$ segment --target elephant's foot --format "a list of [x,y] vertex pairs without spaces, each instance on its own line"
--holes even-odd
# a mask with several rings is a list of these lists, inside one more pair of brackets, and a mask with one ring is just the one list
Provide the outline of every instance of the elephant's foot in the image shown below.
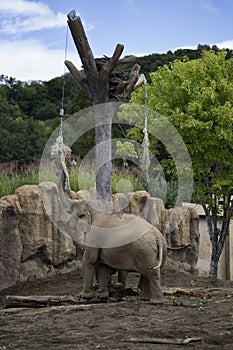
[[98,297],[101,299],[105,299],[109,297],[109,293],[108,290],[98,290]]
[[93,298],[94,294],[95,293],[91,290],[89,291],[85,291],[81,292],[81,297],[85,299],[89,299]]
[[160,305],[164,304],[165,300],[163,297],[161,298],[152,298],[150,301],[151,304],[156,305]]
[[151,297],[151,294],[149,290],[141,290],[139,294],[139,298],[144,301],[150,301]]
[[139,300],[146,301],[150,301],[150,297],[143,295],[142,294],[139,298],[141,299]]

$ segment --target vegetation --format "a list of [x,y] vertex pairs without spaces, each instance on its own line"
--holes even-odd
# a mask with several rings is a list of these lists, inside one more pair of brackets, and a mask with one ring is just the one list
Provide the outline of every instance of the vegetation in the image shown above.
[[[212,247],[210,270],[210,278],[217,278],[218,263],[229,227],[229,223],[233,213],[233,164],[232,160],[233,146],[233,58],[227,59],[227,51],[220,50],[216,53],[212,51],[205,51],[200,59],[182,62],[177,60],[168,65],[164,66],[150,75],[151,83],[149,90],[149,97],[148,106],[169,120],[176,128],[183,139],[191,156],[195,183],[194,188],[193,200],[203,206],[207,219],[208,229]],[[139,104],[142,99],[142,90],[134,93],[132,101]],[[151,120],[152,125],[158,120]],[[168,157],[165,162],[170,162]]]
[[22,173],[12,172],[9,173],[5,172],[1,172],[0,175],[0,198],[4,196],[9,194],[13,194],[17,188],[23,185],[27,184],[31,184],[31,185],[40,183],[39,182],[39,178],[37,169],[32,171],[26,171]]
[[[40,159],[47,140],[52,133],[60,123],[59,112],[61,105],[63,78],[55,78],[47,82],[35,81],[25,83],[2,75],[0,78],[0,163],[13,161],[18,161],[19,165],[27,164],[37,159]],[[65,76],[66,101],[64,106],[66,113],[65,118],[84,108],[89,106],[90,102],[82,89],[77,88],[76,83],[70,75]]]
[[[49,81],[39,81],[23,82],[19,81],[14,78],[1,75],[0,78],[0,163],[13,161],[19,161],[19,165],[27,164],[33,160],[40,159],[46,142],[51,134],[59,124],[59,111],[61,107],[61,102],[63,87],[65,87],[65,97],[64,102],[65,118],[91,105],[91,102],[83,89],[78,87],[76,82],[69,73],[64,77],[57,77]],[[137,57],[136,62],[141,65],[141,70],[147,77],[150,81],[150,73],[155,71],[164,65],[175,60],[194,59],[200,58],[204,49],[208,50],[212,49],[206,45],[199,45],[196,50],[184,49],[180,49],[173,52],[169,51],[165,54],[153,54],[142,57]],[[92,130],[88,135],[83,135],[78,142],[73,147],[73,152],[83,157],[94,144],[94,135]],[[124,128],[113,126],[113,137],[125,137],[125,132]],[[132,63],[124,66],[125,71],[132,69]],[[227,49],[227,58],[232,57],[232,52]],[[219,52],[218,48],[213,46],[214,51]]]
[[[178,49],[173,52],[169,50],[167,53],[161,53],[163,54],[156,53],[136,58],[137,63],[141,66],[141,70],[146,76],[149,82],[151,82],[150,77],[150,73],[156,71],[163,66],[172,62],[176,60],[182,61],[187,59],[192,60],[201,58],[203,51],[207,51],[211,50],[215,52],[219,51],[218,47],[215,45],[211,47],[208,45],[198,45],[197,49]],[[228,49],[226,51],[227,54],[226,59],[232,57],[232,51]],[[124,69],[128,69],[130,71],[133,65],[133,63],[126,65],[124,65]]]
[[[6,195],[13,194],[17,188],[26,184],[33,185],[39,185],[39,174],[38,167],[28,166],[30,167],[25,168],[23,172],[9,171],[11,172],[0,172],[0,198]],[[131,191],[142,190],[144,187],[143,182],[138,172],[131,169],[120,169],[114,168],[112,175],[112,181],[113,183],[112,187],[113,193],[120,192],[128,192],[129,187]],[[70,172],[70,181],[71,189],[76,192],[81,189],[89,189],[95,186],[95,175],[93,171],[78,171],[78,167]],[[56,183],[58,182],[58,179],[54,173],[49,169],[43,171],[42,178],[43,176],[43,181],[52,181]]]
[[[196,50],[180,49],[173,52],[169,51],[165,54],[154,54],[136,58],[136,62],[141,65],[141,71],[146,75],[148,82],[148,107],[162,115],[176,128],[183,139],[187,147],[192,159],[195,184],[194,188],[193,201],[197,202],[202,204],[206,214],[212,249],[210,272],[211,279],[217,277],[217,267],[229,226],[229,221],[233,213],[233,164],[232,160],[233,146],[233,135],[232,131],[233,119],[233,59],[231,50],[220,50],[215,46],[199,45]],[[15,188],[25,183],[38,183],[37,171],[28,172],[24,170],[25,166],[40,159],[45,145],[49,137],[58,125],[60,121],[59,114],[63,87],[65,82],[65,98],[64,102],[65,118],[91,105],[90,101],[83,89],[79,88],[71,75],[67,73],[66,77],[57,77],[47,82],[43,81],[22,82],[10,77],[0,76],[0,169],[5,169],[5,163],[16,162],[15,172],[9,173],[2,172],[0,180],[0,196],[14,192]],[[165,178],[168,184],[167,195],[169,206],[176,195],[177,187],[177,173],[168,151],[156,137],[150,134],[150,149],[162,165]],[[87,134],[83,135],[72,147],[73,153],[81,158],[95,145],[94,130],[90,130]],[[124,124],[113,125],[113,137],[129,137],[142,143],[143,134],[141,128],[124,127]],[[129,182],[133,183],[133,190],[144,188],[143,181],[138,174],[132,178],[129,165],[126,173],[129,178]],[[144,104],[142,87],[132,95],[132,102],[138,104]],[[71,182],[74,190],[78,190],[78,182],[76,177],[71,173]],[[83,178],[93,184],[92,174],[84,174]],[[154,195],[158,193],[158,186],[152,182],[151,189]],[[115,192],[119,179],[113,178],[113,188]],[[129,71],[132,67],[132,63],[123,67]],[[221,226],[218,225],[221,217]]]

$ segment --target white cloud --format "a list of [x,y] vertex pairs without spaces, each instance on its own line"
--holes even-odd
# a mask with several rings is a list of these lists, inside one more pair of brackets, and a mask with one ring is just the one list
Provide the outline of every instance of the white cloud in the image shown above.
[[189,49],[193,50],[197,49],[197,46],[199,45],[182,45],[184,46],[180,46],[175,48],[171,50],[173,52],[179,49]]
[[[0,41],[0,53],[1,51],[0,60],[1,74],[15,78],[22,81],[35,80],[43,80],[47,81],[55,77],[63,75],[64,69],[64,50],[56,49],[52,49],[44,45],[40,41],[29,39],[28,40],[12,41]],[[69,53],[68,59],[71,60],[79,69],[81,64],[77,57],[77,53],[74,51]]]
[[[204,45],[209,45],[211,47],[215,45],[220,49],[227,49],[233,50],[233,39],[231,40],[227,40],[220,42],[210,43],[199,43],[199,44]],[[193,50],[197,49],[198,44],[197,44],[195,45],[185,45],[177,47],[171,51],[175,52],[177,49],[193,49]]]
[[[0,56],[0,66],[1,70],[0,74],[11,76],[19,80],[25,81],[32,80],[49,80],[55,77],[62,75],[64,70],[64,48],[53,48],[50,41],[46,44],[47,36],[44,32],[40,40],[33,39],[33,32],[52,28],[67,27],[67,18],[66,14],[60,12],[54,13],[49,6],[42,1],[32,0],[0,0]],[[73,52],[69,50],[69,58],[79,69],[80,65],[77,52]],[[91,25],[85,26],[86,30],[91,30],[95,26]],[[30,32],[30,38],[24,36]]]
[[21,0],[0,0],[0,11],[4,12],[8,14],[17,15],[31,15],[35,14],[43,16],[43,15],[47,15],[51,14],[51,11],[47,5],[42,2],[31,1]]
[[221,49],[225,49],[227,48],[233,50],[233,38],[232,40],[228,40],[221,42],[213,44],[212,44],[209,46],[215,45],[219,48]]
[[48,28],[52,28],[66,26],[67,20],[66,15],[60,12],[56,14],[45,4],[43,2],[20,0],[0,0],[0,12],[2,20],[1,21],[0,31],[5,34],[16,34],[40,30]]

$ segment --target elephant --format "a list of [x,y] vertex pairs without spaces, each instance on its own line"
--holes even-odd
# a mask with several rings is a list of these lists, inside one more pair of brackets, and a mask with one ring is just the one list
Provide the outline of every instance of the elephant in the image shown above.
[[65,191],[65,177],[63,173],[58,185],[59,198],[62,205],[66,212],[76,216],[77,222],[76,231],[81,232],[82,239],[78,243],[84,251],[82,262],[84,277],[84,288],[82,296],[87,299],[93,297],[93,290],[92,288],[95,274],[97,270],[100,296],[108,296],[108,283],[111,275],[118,270],[118,281],[125,287],[128,272],[132,271],[140,273],[140,278],[138,287],[141,291],[141,299],[148,300],[155,304],[163,302],[163,294],[160,281],[160,272],[165,262],[167,254],[167,250],[176,250],[188,248],[191,245],[185,245],[177,247],[169,247],[164,237],[160,231],[139,215],[127,214],[129,213],[108,212],[104,211],[104,206],[102,201],[94,200],[78,200],[71,196],[69,192]]
[[95,208],[102,204],[95,201],[76,200],[75,211],[77,215],[83,223],[86,222],[86,230],[84,230],[84,239],[85,251],[83,256],[82,265],[84,280],[84,288],[82,293],[82,297],[87,299],[92,298],[94,292],[92,286],[96,268],[98,269],[98,280],[100,297],[104,297],[108,296],[108,284],[109,276],[114,270],[118,270],[127,272],[138,272],[140,275],[139,288],[141,291],[141,299],[148,300],[154,304],[164,303],[163,293],[160,281],[160,270],[164,264],[166,258],[167,250],[166,240],[157,228],[154,227],[141,217],[130,214],[109,213]]
[[[95,272],[97,271],[101,295],[104,296],[108,295],[107,287],[111,274],[118,271],[118,280],[125,288],[128,272],[132,271],[141,273],[138,287],[141,291],[141,299],[148,300],[155,304],[163,302],[163,295],[160,280],[160,272],[165,262],[167,254],[167,250],[177,250],[189,248],[191,244],[174,247],[168,246],[166,241],[161,232],[141,216],[126,213],[104,212],[104,203],[99,200],[79,200],[75,199],[75,194],[66,189],[66,176],[63,171],[58,184],[58,190],[60,202],[64,210],[72,216],[75,214],[78,222],[76,226],[76,231],[82,232],[83,238],[78,244],[84,252],[82,263],[84,274],[84,289],[82,294],[84,298],[91,298],[93,294],[92,285],[94,280]],[[80,234],[75,235],[75,241]]]

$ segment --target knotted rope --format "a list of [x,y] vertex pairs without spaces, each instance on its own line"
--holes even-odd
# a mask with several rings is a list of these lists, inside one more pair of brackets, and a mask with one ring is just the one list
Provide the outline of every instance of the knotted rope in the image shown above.
[[143,131],[144,135],[143,142],[142,141],[143,152],[141,160],[141,165],[142,169],[145,173],[147,180],[149,176],[150,159],[149,150],[150,141],[149,143],[149,140],[147,126],[148,121],[147,110],[147,98],[148,98],[146,86],[147,82],[146,78],[143,73],[141,76],[144,80],[144,127]]

